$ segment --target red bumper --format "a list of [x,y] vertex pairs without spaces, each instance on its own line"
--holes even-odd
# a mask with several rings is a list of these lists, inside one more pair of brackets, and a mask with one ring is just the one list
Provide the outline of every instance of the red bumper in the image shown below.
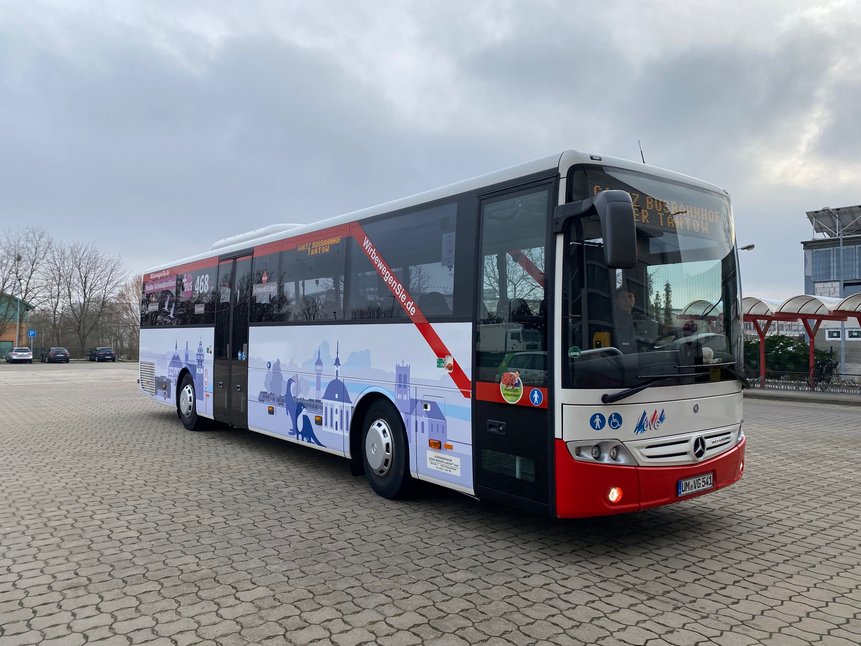
[[[556,515],[561,518],[589,517],[636,511],[689,499],[718,490],[737,481],[742,477],[746,440],[744,439],[731,450],[711,460],[694,465],[665,467],[630,467],[590,463],[576,460],[572,457],[564,441],[556,440]],[[709,490],[681,497],[677,495],[678,480],[714,472],[714,486]],[[608,496],[613,487],[622,489],[622,498],[616,503],[611,503]]]

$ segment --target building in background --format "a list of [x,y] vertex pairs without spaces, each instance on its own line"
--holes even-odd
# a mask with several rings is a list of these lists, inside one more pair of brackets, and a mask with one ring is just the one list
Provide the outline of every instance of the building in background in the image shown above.
[[804,293],[812,295],[837,298],[844,298],[852,294],[861,292],[861,205],[832,208],[828,207],[806,213],[813,227],[813,239],[801,242],[804,252]]
[[[12,295],[0,292],[0,361],[13,346],[29,345],[28,328],[29,312],[34,309],[33,305],[21,299],[19,311],[19,299]],[[21,324],[16,326],[16,319],[20,310]],[[17,326],[19,338],[15,341],[16,328]]]
[[[861,205],[831,208],[827,207],[806,213],[813,228],[813,239],[801,242],[804,252],[804,292],[811,295],[843,299],[853,294],[861,293]],[[861,332],[857,320],[850,318],[845,322],[827,321],[819,329],[815,343],[817,349],[831,352],[839,361],[842,374],[852,374],[861,380]]]

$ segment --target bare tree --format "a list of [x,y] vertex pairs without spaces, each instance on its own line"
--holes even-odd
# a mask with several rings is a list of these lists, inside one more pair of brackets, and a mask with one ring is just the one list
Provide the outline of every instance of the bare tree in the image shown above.
[[92,244],[85,245],[77,242],[69,245],[67,249],[68,253],[69,272],[63,279],[63,295],[70,323],[79,343],[81,354],[86,352],[88,340],[109,308],[125,278],[125,271],[118,256],[108,257]]
[[53,242],[46,258],[42,276],[44,284],[44,297],[42,305],[42,314],[49,328],[48,334],[50,338],[45,340],[45,344],[49,346],[61,344],[61,331],[64,321],[64,313],[66,309],[64,296],[66,279],[71,273],[68,248],[63,243]]
[[131,357],[137,357],[139,349],[139,336],[141,312],[141,305],[143,293],[143,276],[139,274],[133,276],[122,285],[117,296],[117,308],[118,328],[121,332],[122,347],[116,349]]

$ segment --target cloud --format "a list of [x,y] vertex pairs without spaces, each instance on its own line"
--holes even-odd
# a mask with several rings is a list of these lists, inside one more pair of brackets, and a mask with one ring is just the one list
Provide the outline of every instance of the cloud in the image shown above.
[[203,250],[216,239],[276,222],[306,222],[354,210],[574,147],[591,152],[637,159],[639,138],[648,162],[697,176],[727,188],[734,197],[739,237],[757,244],[745,282],[755,285],[773,270],[799,291],[802,285],[800,239],[810,234],[804,212],[822,205],[856,204],[861,126],[854,113],[861,97],[861,63],[850,47],[861,38],[858,1],[725,3],[629,2],[482,1],[474,2],[272,2],[27,2],[0,13],[0,223],[41,223],[59,238],[98,238],[121,252],[133,271]]

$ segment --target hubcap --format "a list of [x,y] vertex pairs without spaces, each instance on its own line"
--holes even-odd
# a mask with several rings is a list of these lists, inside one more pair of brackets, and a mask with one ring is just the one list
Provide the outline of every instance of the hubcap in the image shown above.
[[180,411],[184,417],[190,417],[194,409],[194,388],[188,383],[182,390],[180,394],[179,401]]
[[392,464],[393,446],[391,429],[383,419],[378,419],[369,426],[365,442],[365,455],[369,466],[373,472],[380,476],[385,476],[389,471]]

